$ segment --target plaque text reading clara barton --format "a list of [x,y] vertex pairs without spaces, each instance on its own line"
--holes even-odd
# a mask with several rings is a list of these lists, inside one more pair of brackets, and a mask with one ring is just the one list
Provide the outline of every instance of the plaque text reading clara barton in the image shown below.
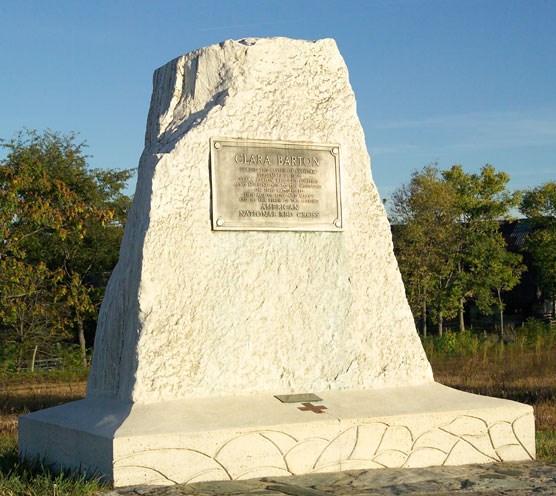
[[215,230],[314,230],[339,231],[342,227],[340,184],[339,145],[251,140],[211,139],[212,202],[212,225]]

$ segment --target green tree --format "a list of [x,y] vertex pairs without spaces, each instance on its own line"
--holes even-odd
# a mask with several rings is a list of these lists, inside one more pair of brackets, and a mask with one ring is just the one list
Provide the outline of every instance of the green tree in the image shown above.
[[[130,199],[121,192],[132,171],[92,170],[88,168],[83,143],[76,143],[76,134],[64,135],[51,132],[21,131],[13,140],[1,142],[7,154],[0,168],[0,270],[3,276],[0,280],[2,324],[5,330],[4,341],[14,338],[13,325],[23,325],[23,315],[12,310],[32,294],[39,298],[34,306],[22,306],[30,311],[42,304],[44,318],[33,333],[21,336],[19,341],[25,341],[25,346],[40,343],[43,347],[72,334],[80,344],[84,362],[86,357],[85,326],[94,316],[100,302],[107,275],[115,264]],[[32,271],[37,292],[24,291],[24,284],[30,284]],[[19,288],[13,281],[23,281]]]
[[490,313],[493,306],[497,309],[499,321],[499,332],[501,339],[504,335],[505,330],[504,323],[504,314],[505,304],[503,298],[503,293],[510,290],[518,284],[522,273],[525,267],[522,263],[522,255],[508,252],[503,236],[482,236],[478,238],[473,248],[474,270],[480,270],[471,274],[472,289],[476,304],[482,313]]
[[426,166],[423,171],[414,173],[409,184],[400,188],[393,194],[390,211],[392,221],[403,225],[395,230],[396,252],[410,303],[416,317],[426,318],[427,311],[437,323],[441,335],[444,319],[452,319],[459,314],[459,326],[461,331],[465,331],[464,310],[467,302],[473,299],[482,311],[490,312],[494,304],[503,312],[502,293],[517,284],[521,272],[520,257],[506,252],[504,240],[499,230],[499,219],[507,215],[510,209],[517,204],[518,198],[507,191],[508,176],[488,165],[482,168],[479,174],[467,174],[459,164],[445,171],[439,171],[435,166]]
[[59,285],[61,278],[61,271],[50,271],[43,262],[34,266],[11,257],[3,259],[0,265],[1,274],[0,279],[0,320],[2,324],[2,334],[0,340],[2,347],[11,351],[12,358],[17,365],[21,365],[26,357],[30,356],[32,348],[40,343],[48,352],[54,342],[68,337],[61,324],[60,319],[62,315],[57,308],[65,293],[64,288]]
[[[458,244],[454,246],[456,253],[456,270],[455,287],[458,294],[459,305],[458,310],[460,331],[465,331],[464,310],[467,301],[474,299],[482,312],[489,312],[493,301],[493,291],[505,291],[511,289],[518,283],[521,272],[520,256],[506,253],[506,245],[499,228],[500,220],[508,217],[512,208],[519,204],[519,195],[513,194],[506,189],[510,178],[505,172],[497,172],[492,165],[486,164],[477,175],[464,173],[462,165],[456,165],[443,173],[444,180],[451,186],[458,212]],[[501,259],[508,265],[509,271],[502,270]],[[491,272],[496,269],[500,270],[495,273]]]
[[556,198],[556,182],[552,181],[524,192],[520,206],[520,211],[532,222],[532,232],[528,235],[524,249],[531,254],[534,266],[539,276],[541,288],[545,295],[552,300],[552,316],[556,317]]
[[442,336],[444,319],[449,319],[455,316],[458,301],[454,301],[455,251],[445,248],[454,246],[457,241],[457,213],[453,192],[449,184],[443,180],[439,170],[433,165],[429,165],[420,172],[413,172],[410,183],[396,190],[392,196],[390,211],[391,222],[400,226],[395,231],[395,251],[405,283],[409,303],[415,316],[421,320],[423,336],[427,334],[427,319],[429,314],[437,324],[438,332]]

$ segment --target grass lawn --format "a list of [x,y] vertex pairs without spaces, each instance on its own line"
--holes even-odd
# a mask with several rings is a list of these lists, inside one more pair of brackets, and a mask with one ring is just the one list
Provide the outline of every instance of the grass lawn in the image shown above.
[[[449,386],[475,393],[506,398],[534,405],[537,431],[537,458],[544,461],[556,462],[556,362],[556,349],[519,350],[501,347],[488,352],[454,356],[444,353],[436,353],[428,350],[436,380]],[[17,415],[82,398],[86,389],[84,376],[74,377],[63,374],[52,373],[6,377],[0,377],[0,496],[40,496],[93,495],[110,489],[96,481],[86,481],[65,476],[54,476],[40,467],[29,467],[17,461]]]

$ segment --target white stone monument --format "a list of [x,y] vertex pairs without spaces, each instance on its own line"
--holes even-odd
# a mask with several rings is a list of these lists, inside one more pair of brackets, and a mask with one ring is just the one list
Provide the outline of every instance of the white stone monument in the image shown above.
[[167,484],[216,479],[233,479],[375,467],[406,467],[529,459],[535,456],[533,411],[530,406],[456,391],[435,383],[412,318],[393,251],[389,225],[371,175],[369,159],[346,67],[333,40],[306,41],[278,38],[228,41],[183,55],[157,70],[133,207],[129,216],[118,264],[110,280],[100,314],[87,396],[84,400],[26,415],[20,419],[20,452],[50,464],[104,475],[116,485]]

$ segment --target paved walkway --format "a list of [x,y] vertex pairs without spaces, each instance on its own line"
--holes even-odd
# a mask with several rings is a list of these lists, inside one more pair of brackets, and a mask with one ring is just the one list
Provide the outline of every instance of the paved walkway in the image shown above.
[[227,496],[254,495],[324,496],[337,495],[353,496],[357,495],[376,496],[406,495],[417,496],[450,496],[460,494],[468,496],[499,496],[556,495],[556,464],[545,464],[537,462],[458,466],[454,467],[433,467],[417,469],[396,469],[364,470],[286,477],[267,477],[242,481],[207,482],[156,488],[145,486],[114,490],[102,496],[178,496],[187,495],[208,496],[223,495]]

